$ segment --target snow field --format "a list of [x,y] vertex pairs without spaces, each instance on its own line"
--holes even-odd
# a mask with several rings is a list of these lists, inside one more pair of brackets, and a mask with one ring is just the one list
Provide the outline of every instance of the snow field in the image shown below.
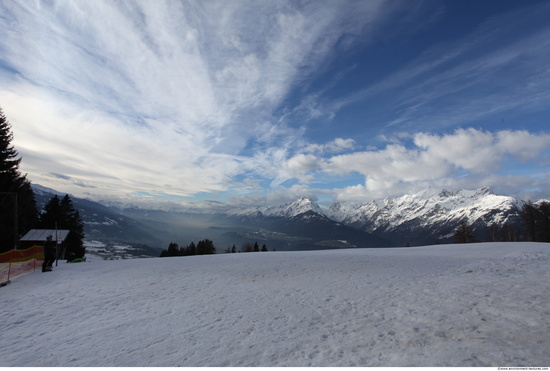
[[276,252],[111,261],[93,260],[87,263],[69,264],[63,262],[51,273],[37,272],[20,277],[0,290],[2,309],[0,366],[550,366],[550,300],[548,294],[550,283],[550,244],[521,243],[450,245],[394,249],[358,249],[297,252]]

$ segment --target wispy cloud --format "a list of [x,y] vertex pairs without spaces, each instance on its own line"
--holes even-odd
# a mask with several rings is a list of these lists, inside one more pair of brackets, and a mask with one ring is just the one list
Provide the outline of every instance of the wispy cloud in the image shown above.
[[[550,100],[550,95],[546,87],[550,77],[550,73],[543,63],[550,59],[550,28],[535,35],[493,52],[460,64],[444,71],[434,74],[402,92],[396,101],[400,114],[389,126],[406,123],[410,126],[430,125],[431,127],[444,126],[450,127],[474,122],[485,117],[490,117],[520,107],[536,109],[545,106]],[[537,100],[532,98],[538,96]]]
[[331,118],[346,107],[363,102],[367,105],[381,96],[385,97],[383,105],[372,107],[371,112],[376,115],[382,110],[386,111],[377,125],[386,127],[385,132],[405,128],[409,130],[436,129],[470,125],[482,119],[514,110],[519,107],[535,110],[545,109],[550,102],[550,95],[547,88],[550,78],[550,73],[547,67],[550,59],[550,27],[546,21],[550,13],[550,4],[542,2],[525,8],[491,17],[477,28],[455,40],[430,46],[417,57],[365,87],[334,99],[327,99],[326,95],[319,95],[316,100],[309,100],[307,106],[311,112]]
[[[24,164],[38,182],[43,181],[48,173],[60,173],[83,182],[102,181],[96,174],[101,173],[106,182],[97,186],[108,192],[152,191],[161,188],[168,193],[186,195],[224,189],[227,178],[259,166],[256,170],[268,176],[278,161],[284,160],[292,144],[290,138],[300,141],[301,128],[288,126],[272,116],[273,110],[283,102],[289,92],[324,60],[333,46],[345,32],[357,33],[382,10],[383,1],[373,1],[366,5],[329,1],[322,3],[277,1],[273,2],[192,2],[117,2],[107,1],[81,2],[62,1],[58,2],[5,2],[0,5],[3,14],[2,43],[4,72],[1,76],[3,104],[13,123],[17,142],[23,155],[41,153],[49,160]],[[251,140],[261,143],[269,149],[244,157],[240,154]]]
[[[523,160],[543,152],[545,147],[517,145],[546,138],[528,132],[467,130],[449,135],[436,134],[450,127],[467,127],[477,120],[518,107],[534,110],[550,105],[550,73],[545,62],[550,60],[550,27],[540,20],[550,11],[545,2],[521,11],[495,16],[470,33],[444,44],[433,45],[364,85],[342,88],[352,74],[364,67],[357,59],[351,65],[338,59],[366,50],[382,35],[389,41],[408,36],[439,20],[444,8],[425,2],[375,0],[366,2],[336,0],[318,1],[123,1],[0,2],[0,104],[14,126],[15,144],[24,159],[22,168],[35,182],[77,194],[86,192],[91,196],[155,195],[189,197],[207,193],[248,195],[266,196],[265,186],[271,187],[273,198],[311,192],[308,186],[326,178],[362,174],[365,183],[333,191],[335,196],[343,198],[434,182],[457,182],[457,168],[481,179],[489,168],[498,171],[507,155]],[[366,106],[363,116],[372,121],[352,125],[342,119],[342,123],[365,133],[339,133],[340,113],[355,104]],[[360,138],[402,132],[424,132],[400,139],[377,151]],[[515,37],[514,30],[532,19],[531,26]],[[311,125],[325,120],[327,129]],[[367,132],[371,124],[381,131]]]

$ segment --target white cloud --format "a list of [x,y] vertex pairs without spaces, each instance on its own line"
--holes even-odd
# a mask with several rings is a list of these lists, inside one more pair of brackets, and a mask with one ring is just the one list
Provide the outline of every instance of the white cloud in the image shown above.
[[[303,130],[273,118],[271,113],[286,97],[290,90],[319,65],[344,32],[356,32],[382,12],[383,0],[362,4],[327,1],[322,4],[281,1],[269,2],[161,2],[139,1],[128,3],[105,1],[83,2],[54,1],[50,3],[21,2],[0,4],[0,10],[8,21],[0,25],[4,63],[18,74],[0,73],[2,105],[14,127],[16,144],[25,158],[22,165],[34,182],[54,187],[60,185],[62,178],[48,175],[59,174],[72,182],[71,192],[80,193],[79,185],[97,184],[98,191],[113,195],[140,192],[163,192],[184,196],[227,189],[230,177],[252,171],[264,177],[280,178],[280,166],[287,160],[293,145],[302,141]],[[262,145],[245,157],[240,154],[252,140]],[[302,165],[290,161],[284,171],[296,175]],[[350,144],[336,142],[332,147]]]
[[313,177],[309,172],[320,167],[319,159],[316,156],[308,154],[300,154],[291,158],[283,164],[282,171],[286,173],[286,179],[296,178],[302,183],[307,183],[311,181]]
[[471,128],[466,130],[462,129],[456,130],[454,134],[441,136],[422,133],[414,135],[414,144],[423,151],[425,159],[435,159],[457,168],[461,168],[468,171],[484,173],[495,169],[498,164],[502,159],[500,154],[494,142],[495,140],[494,135],[488,132],[482,132]]
[[[374,29],[405,2],[371,1],[326,1],[320,2],[280,1],[118,2],[97,0],[92,2],[0,2],[1,32],[0,103],[14,127],[16,147],[23,156],[22,169],[32,181],[79,195],[171,194],[185,197],[207,192],[223,192],[240,188],[256,192],[268,182],[277,193],[286,181],[296,179],[299,183],[286,195],[309,191],[306,185],[328,176],[343,177],[356,173],[365,177],[365,183],[342,190],[339,196],[400,190],[433,182],[441,185],[461,171],[480,181],[491,171],[500,170],[507,155],[521,161],[532,160],[549,146],[547,136],[517,131],[485,132],[468,128],[445,136],[424,133],[398,138],[381,150],[358,151],[366,146],[339,133],[322,144],[310,144],[306,136],[307,119],[333,117],[340,107],[399,88],[395,103],[399,113],[394,122],[402,123],[428,117],[430,103],[469,88],[483,73],[494,77],[493,69],[503,72],[519,63],[530,68],[548,56],[548,34],[544,29],[503,49],[492,49],[481,57],[455,67],[454,63],[464,55],[491,43],[499,34],[495,26],[482,40],[431,49],[400,71],[361,91],[331,102],[327,95],[353,67],[348,67],[325,85],[311,90],[311,77],[324,68],[342,51],[357,43],[368,43]],[[508,95],[496,94],[454,107],[452,120],[438,122],[439,115],[429,116],[430,125],[445,126],[522,104],[538,107],[548,104],[548,70],[533,67],[523,86],[515,85]],[[286,106],[290,91],[308,92],[295,106]],[[417,82],[428,72],[435,71],[433,77]],[[305,122],[294,120],[301,113],[306,115]]]
[[524,130],[520,131],[514,131],[507,130],[503,131],[496,132],[496,140],[497,148],[503,153],[510,153],[519,160],[524,162],[536,159],[541,152],[548,148],[550,140],[550,136],[545,134],[538,135],[530,133]]
[[513,179],[522,179],[522,184],[530,183],[532,188],[535,184],[541,184],[541,180],[534,181],[533,177],[517,176],[506,173],[504,166],[510,156],[520,161],[535,160],[539,155],[549,154],[550,146],[550,135],[544,134],[537,135],[523,131],[501,131],[494,133],[473,129],[458,129],[453,134],[441,135],[419,133],[412,135],[412,148],[401,144],[389,144],[385,149],[341,155],[330,158],[322,168],[325,172],[342,176],[354,172],[362,174],[365,178],[365,184],[350,186],[337,192],[336,198],[341,199],[375,198],[384,195],[410,193],[430,186],[456,188],[472,188],[486,186],[499,187],[501,179],[506,178],[508,184],[514,183]]

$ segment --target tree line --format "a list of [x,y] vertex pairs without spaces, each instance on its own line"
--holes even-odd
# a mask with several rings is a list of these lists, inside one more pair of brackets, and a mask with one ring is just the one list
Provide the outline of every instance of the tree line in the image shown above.
[[[216,248],[211,240],[206,239],[199,241],[197,245],[193,242],[186,246],[180,246],[176,243],[173,242],[169,244],[168,248],[161,251],[160,257],[188,256],[197,255],[201,255],[216,254]],[[229,247],[225,250],[225,253],[233,253],[256,252],[267,252],[268,250],[265,244],[260,248],[257,242],[253,244],[249,243],[244,243],[238,251],[236,245]]]
[[238,253],[259,252],[266,252],[268,251],[267,246],[263,243],[261,250],[257,242],[253,244],[247,242],[243,244],[240,250],[237,250],[236,245],[233,245],[232,248],[227,248],[225,252],[228,253],[235,253],[240,252]]
[[544,201],[536,205],[529,201],[524,205],[520,214],[526,234],[526,238],[528,241],[543,242],[550,242],[550,202]]
[[78,211],[74,206],[71,198],[67,195],[61,199],[56,195],[48,201],[43,210],[39,211],[36,202],[35,195],[30,182],[19,170],[21,159],[18,152],[11,143],[13,139],[12,126],[0,107],[0,238],[0,253],[5,252],[18,247],[18,240],[31,229],[66,229],[71,231],[65,241],[66,250],[65,256],[83,257],[85,253],[83,242],[84,236],[84,223]]
[[[521,240],[521,239],[533,242],[550,242],[550,202],[545,201],[535,204],[530,201],[523,205],[519,213],[522,229],[523,227],[523,239],[520,230],[516,227],[508,223],[501,226],[491,226],[488,231],[487,240],[493,242],[512,242]],[[466,243],[479,242],[474,233],[472,226],[464,221],[454,230],[454,238],[457,243]]]
[[193,241],[189,245],[180,247],[177,243],[171,242],[167,249],[162,250],[160,257],[186,256],[199,255],[207,255],[216,253],[216,249],[212,241],[208,239],[199,241],[196,245]]

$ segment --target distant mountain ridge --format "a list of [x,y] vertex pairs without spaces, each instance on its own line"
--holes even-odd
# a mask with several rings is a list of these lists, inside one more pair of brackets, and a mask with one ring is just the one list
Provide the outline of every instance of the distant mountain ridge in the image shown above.
[[[375,236],[369,233],[338,222],[325,215],[318,203],[306,198],[300,198],[294,202],[276,207],[242,210],[227,215],[249,226],[264,231],[264,237],[267,231],[276,233],[275,235],[271,234],[272,238],[278,235],[280,239],[289,241],[286,249],[294,249],[299,250],[329,248],[358,247],[387,247],[392,244],[382,236]],[[291,242],[288,237],[294,237]]]
[[[161,244],[160,240],[151,233],[148,227],[109,208],[97,202],[90,200],[76,197],[69,195],[73,201],[74,206],[78,209],[81,216],[84,222],[85,239],[88,241],[99,241],[108,245],[115,244],[127,244],[131,250],[131,254],[138,256],[159,256]],[[61,198],[67,194],[40,185],[32,184],[38,209],[42,210],[44,206],[50,199],[56,195]]]
[[484,240],[490,228],[501,228],[506,225],[518,228],[520,223],[519,212],[524,202],[511,197],[497,195],[486,187],[480,189],[455,191],[428,189],[415,194],[358,204],[343,202],[335,202],[327,209],[323,209],[314,201],[302,198],[292,203],[270,208],[256,208],[234,211],[232,215],[249,216],[273,216],[290,217],[308,211],[320,214],[339,223],[391,241],[393,245],[446,243],[452,241],[454,230],[463,221],[471,225],[480,240]]
[[331,206],[328,213],[330,217],[347,225],[379,235],[392,236],[391,240],[400,244],[409,242],[417,244],[444,242],[448,242],[452,239],[455,228],[464,221],[473,227],[478,237],[482,240],[488,228],[495,227],[499,228],[505,225],[519,226],[519,211],[524,202],[511,197],[495,195],[488,187],[475,190],[463,190],[452,192],[446,190],[436,191],[431,189],[411,195],[406,195],[395,198],[386,198],[381,202],[374,201],[355,207],[349,205],[338,203]]
[[255,208],[237,209],[228,212],[227,214],[231,216],[256,216],[282,217],[291,218],[303,213],[311,211],[316,213],[325,215],[320,206],[316,202],[304,197],[303,197],[293,202],[278,206],[260,207]]
[[[211,238],[219,249],[248,242],[265,243],[270,249],[295,250],[353,247],[381,247],[444,243],[453,242],[453,232],[462,221],[470,224],[479,240],[486,241],[488,233],[506,226],[521,230],[519,213],[524,202],[511,197],[497,195],[488,188],[454,191],[429,189],[414,194],[363,203],[336,202],[323,208],[313,199],[301,198],[283,205],[242,208],[227,208],[216,211],[194,208],[189,210],[173,208],[169,211],[142,209],[138,207],[125,207],[121,204],[106,206],[90,200],[74,198],[75,204],[81,212],[86,224],[87,235],[101,241],[149,243],[164,249],[169,242],[187,243],[205,238]],[[35,186],[38,199],[42,193],[52,196],[52,190]]]

